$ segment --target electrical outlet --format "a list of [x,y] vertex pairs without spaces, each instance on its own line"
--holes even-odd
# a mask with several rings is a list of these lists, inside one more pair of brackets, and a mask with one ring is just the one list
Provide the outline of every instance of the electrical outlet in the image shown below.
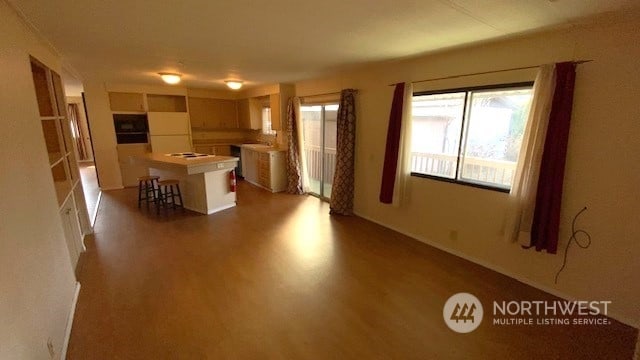
[[50,357],[50,359],[55,359],[55,352],[53,343],[51,339],[52,338],[48,338],[47,342],[47,346]]
[[456,230],[450,230],[449,233],[449,240],[453,241],[457,241],[458,239],[458,231]]

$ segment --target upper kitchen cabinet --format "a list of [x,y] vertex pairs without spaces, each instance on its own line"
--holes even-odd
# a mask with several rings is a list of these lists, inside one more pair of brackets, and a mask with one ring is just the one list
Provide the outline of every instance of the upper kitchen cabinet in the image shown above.
[[238,129],[238,115],[236,101],[224,99],[189,97],[189,111],[191,119],[191,126],[195,128],[218,130],[219,129]]
[[262,128],[261,114],[262,106],[262,102],[257,98],[250,98],[238,100],[238,123],[240,128],[245,129],[250,129],[254,130]]
[[145,112],[144,99],[144,95],[141,93],[119,92],[109,92],[109,98],[111,111],[128,112]]
[[271,94],[269,98],[270,102],[271,114],[271,126],[272,130],[282,130],[286,128],[287,107],[289,99],[295,95],[295,89],[293,85],[287,84],[279,84],[279,93],[275,94]]
[[149,112],[187,112],[186,97],[181,95],[164,95],[148,94],[147,96],[148,108]]

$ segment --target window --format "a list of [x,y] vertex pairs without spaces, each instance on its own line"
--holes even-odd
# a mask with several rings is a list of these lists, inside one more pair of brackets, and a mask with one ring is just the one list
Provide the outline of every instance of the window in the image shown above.
[[276,131],[272,129],[271,113],[271,109],[268,107],[264,107],[263,106],[261,115],[262,119],[262,133],[266,135],[275,135]]
[[508,192],[510,190],[515,171],[532,95],[532,82],[506,85],[414,94],[412,101],[412,146],[411,167],[412,175],[431,178]]

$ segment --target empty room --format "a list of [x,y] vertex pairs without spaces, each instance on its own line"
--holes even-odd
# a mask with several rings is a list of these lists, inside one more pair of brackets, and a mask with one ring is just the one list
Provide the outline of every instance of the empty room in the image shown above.
[[0,0],[0,145],[0,265],[0,359],[640,359],[640,275],[640,2],[628,0],[507,0],[254,1],[186,0],[181,2],[70,0]]

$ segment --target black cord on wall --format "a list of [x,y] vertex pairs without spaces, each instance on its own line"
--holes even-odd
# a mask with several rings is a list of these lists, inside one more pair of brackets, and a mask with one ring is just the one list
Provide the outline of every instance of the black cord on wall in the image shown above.
[[[589,248],[591,244],[591,237],[589,233],[584,230],[575,230],[575,224],[577,219],[583,212],[587,210],[586,206],[576,214],[573,219],[572,224],[572,232],[564,252],[564,258],[562,266],[558,271],[555,276],[555,284],[559,283],[558,282],[558,278],[560,274],[565,268],[567,264],[568,251],[570,246],[573,241],[578,246],[583,249]],[[584,244],[583,242],[582,244],[578,238],[578,235],[583,235]]]

